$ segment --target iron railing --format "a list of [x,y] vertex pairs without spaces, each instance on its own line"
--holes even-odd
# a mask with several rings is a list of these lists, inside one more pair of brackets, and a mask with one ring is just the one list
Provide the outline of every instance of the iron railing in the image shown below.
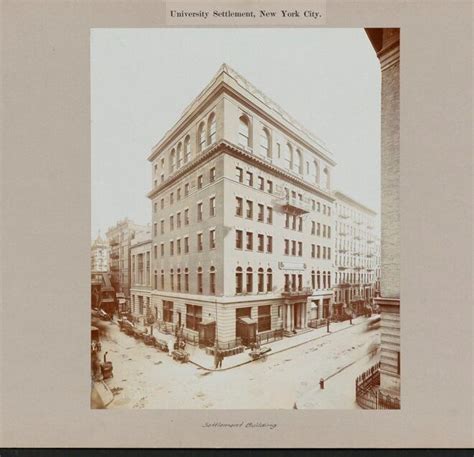
[[257,342],[260,344],[265,344],[269,342],[275,341],[283,339],[283,334],[284,330],[282,329],[277,329],[275,330],[274,330],[258,334],[256,337]]
[[364,409],[400,409],[400,399],[394,396],[384,394],[379,390],[380,384],[380,361],[355,379],[356,395],[356,401],[359,406]]

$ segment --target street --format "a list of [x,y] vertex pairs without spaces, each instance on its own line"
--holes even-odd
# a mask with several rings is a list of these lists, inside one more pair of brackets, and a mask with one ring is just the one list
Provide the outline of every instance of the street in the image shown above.
[[[356,408],[354,388],[355,377],[378,361],[377,350],[380,340],[380,329],[369,329],[365,322],[279,353],[272,354],[265,358],[242,366],[219,372],[206,371],[190,363],[182,364],[172,360],[167,354],[149,346],[121,332],[115,323],[101,322],[100,326],[103,331],[101,356],[107,351],[107,359],[113,362],[114,377],[106,381],[116,397],[107,408],[188,409],[291,409],[295,407],[299,409],[339,409]],[[324,391],[319,386],[320,378],[327,378]]]

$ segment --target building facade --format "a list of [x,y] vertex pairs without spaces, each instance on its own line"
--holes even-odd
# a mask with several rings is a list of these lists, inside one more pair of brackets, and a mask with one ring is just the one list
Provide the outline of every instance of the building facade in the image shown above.
[[336,199],[335,204],[335,247],[334,312],[341,315],[346,311],[357,315],[363,313],[366,307],[373,304],[373,300],[378,292],[380,273],[380,238],[375,230],[377,225],[376,217],[377,213],[337,190],[334,195]]
[[131,268],[130,310],[133,316],[139,317],[152,315],[156,320],[157,316],[157,308],[151,309],[151,286],[152,282],[151,267],[151,239],[145,239],[149,237],[149,233],[138,235],[130,248]]
[[136,224],[128,218],[124,218],[106,232],[109,248],[109,267],[111,274],[112,284],[116,291],[125,294],[127,301],[130,297],[131,272],[130,265],[130,247],[138,233],[149,233],[150,229],[149,226]]
[[91,271],[100,272],[108,272],[108,266],[109,256],[108,251],[109,247],[107,242],[103,240],[99,233],[97,237],[94,241],[91,247]]
[[215,335],[220,344],[233,345],[241,335],[239,321],[255,324],[257,335],[270,337],[272,332],[279,331],[289,335],[328,315],[332,301],[334,241],[333,217],[334,197],[331,192],[331,174],[335,163],[331,154],[322,143],[235,71],[223,64],[217,74],[154,148],[149,158],[152,168],[152,190],[148,193],[152,206],[152,278],[151,304],[159,320],[181,328],[186,335],[195,338],[203,324],[215,323]]
[[381,249],[382,256],[381,267],[380,296],[375,300],[381,309],[381,345],[379,397],[385,402],[389,399],[400,408],[400,374],[401,370],[400,355],[400,142],[399,138],[400,126],[400,28],[375,29],[365,29],[380,62],[382,78],[381,97],[382,118],[381,131],[382,210],[381,225],[382,238]]

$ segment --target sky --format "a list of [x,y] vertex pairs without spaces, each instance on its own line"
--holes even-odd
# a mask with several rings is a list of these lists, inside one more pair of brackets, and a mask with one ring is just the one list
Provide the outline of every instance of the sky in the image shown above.
[[146,195],[151,188],[151,165],[147,158],[152,148],[178,119],[183,111],[213,77],[223,62],[227,63],[326,144],[337,164],[332,173],[332,188],[339,190],[380,213],[380,67],[374,51],[363,29],[301,28],[297,29],[193,28],[138,29],[91,29],[91,36],[91,236],[95,239],[99,230],[102,235],[119,220],[128,217],[138,224],[151,223],[151,204]]

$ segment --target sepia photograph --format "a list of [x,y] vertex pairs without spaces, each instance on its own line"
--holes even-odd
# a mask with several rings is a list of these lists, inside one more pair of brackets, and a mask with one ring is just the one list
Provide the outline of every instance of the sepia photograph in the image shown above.
[[90,311],[91,409],[287,409],[401,409],[400,308],[399,110],[400,34],[399,28],[258,28],[153,28],[131,29],[97,28],[90,30],[91,120],[91,240]]

